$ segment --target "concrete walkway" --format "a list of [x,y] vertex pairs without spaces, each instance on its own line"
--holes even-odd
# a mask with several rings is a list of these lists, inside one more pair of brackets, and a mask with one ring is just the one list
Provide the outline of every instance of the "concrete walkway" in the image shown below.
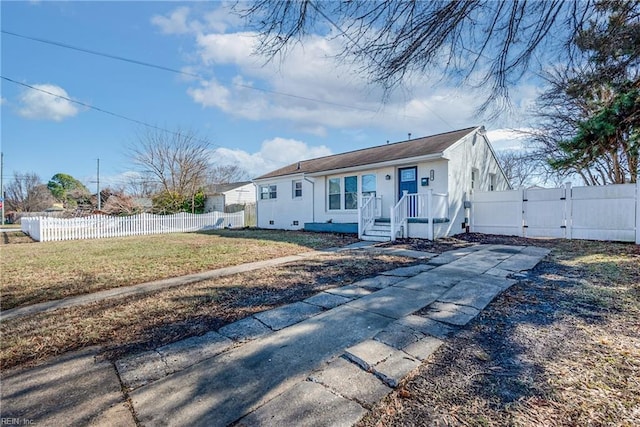
[[[352,425],[455,332],[469,322],[500,293],[516,282],[514,278],[537,264],[549,251],[541,248],[494,245],[479,245],[437,255],[405,250],[402,254],[424,260],[422,264],[392,270],[347,286],[326,291],[300,302],[257,314],[202,336],[191,338],[117,361],[114,366],[106,362],[95,362],[91,350],[66,356],[38,368],[8,372],[2,379],[2,417],[30,420],[42,425],[183,425],[224,426],[234,423],[250,426],[293,425]],[[119,384],[126,394],[117,391]]]

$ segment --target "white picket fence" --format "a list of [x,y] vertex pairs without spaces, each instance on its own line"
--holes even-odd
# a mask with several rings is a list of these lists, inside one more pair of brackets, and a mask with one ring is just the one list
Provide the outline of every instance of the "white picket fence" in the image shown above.
[[640,183],[599,186],[573,187],[569,183],[562,188],[546,189],[523,189],[499,192],[477,192],[473,194],[470,223],[473,232],[531,237],[546,237],[576,239],[624,241],[640,243]]
[[39,242],[50,241],[88,239],[182,232],[222,228],[244,228],[244,211],[233,213],[214,212],[203,214],[196,214],[182,213],[171,215],[156,215],[144,213],[139,215],[123,217],[96,215],[86,217],[65,219],[44,217],[23,218],[21,223],[22,231]]

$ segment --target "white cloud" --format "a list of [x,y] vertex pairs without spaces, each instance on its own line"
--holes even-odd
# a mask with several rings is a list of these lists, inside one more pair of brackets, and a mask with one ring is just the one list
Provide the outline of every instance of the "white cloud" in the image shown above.
[[487,137],[496,151],[505,151],[512,150],[517,151],[526,149],[526,141],[530,137],[526,134],[533,129],[528,128],[510,129],[505,128],[501,129],[487,130]]
[[239,149],[219,148],[215,150],[215,161],[220,164],[237,164],[247,171],[251,177],[256,177],[265,173],[296,162],[302,160],[325,156],[332,154],[331,150],[327,147],[323,145],[319,146],[310,146],[304,142],[293,139],[289,139],[277,137],[262,142],[260,150],[254,153],[250,153]]
[[[57,121],[61,121],[67,118],[75,116],[79,111],[77,107],[71,102],[58,96],[70,98],[66,91],[59,86],[48,84],[34,84],[33,88],[42,90],[25,89],[19,97],[19,101],[21,106],[18,112],[21,116],[31,119],[40,119]],[[43,90],[50,93],[42,92]]]
[[[484,99],[466,88],[444,86],[440,80],[414,74],[407,78],[405,90],[397,92],[384,104],[381,88],[370,84],[358,69],[359,65],[340,62],[336,58],[342,50],[342,35],[333,33],[325,36],[309,35],[300,43],[292,46],[282,56],[266,63],[266,58],[254,55],[258,41],[255,33],[246,31],[230,31],[238,24],[224,8],[217,8],[201,15],[200,21],[188,20],[188,14],[178,16],[178,27],[185,30],[196,27],[203,31],[193,32],[197,57],[192,65],[213,71],[217,77],[191,84],[187,91],[194,101],[208,108],[214,108],[234,117],[257,121],[280,120],[294,130],[319,135],[327,135],[329,129],[345,129],[374,128],[388,133],[401,132],[421,136],[468,126],[482,124],[475,116],[478,106]],[[501,123],[501,128],[510,125]]]
[[202,26],[198,21],[194,20],[187,21],[190,13],[190,7],[182,6],[176,9],[167,16],[155,15],[151,18],[151,23],[159,27],[162,32],[166,34],[183,34],[201,30]]
[[209,29],[215,32],[223,33],[230,27],[235,27],[241,24],[242,18],[237,14],[231,11],[235,2],[231,1],[221,1],[217,8],[205,14],[204,19]]
[[255,33],[247,32],[238,32],[229,34],[221,34],[213,33],[196,35],[196,42],[200,58],[205,65],[226,64],[235,64],[245,68],[249,65],[259,68],[260,63],[256,57],[252,57],[255,43]]
[[240,23],[241,19],[239,15],[231,13],[233,2],[223,1],[216,4],[216,8],[203,14],[203,21],[189,17],[194,11],[190,7],[184,6],[178,7],[167,15],[154,15],[151,19],[151,23],[159,27],[162,32],[166,34],[184,34],[191,33],[198,34],[208,30],[218,33],[223,33],[231,26],[236,26]]
[[343,129],[376,128],[394,132],[410,132],[418,136],[470,125],[469,120],[474,114],[477,101],[468,91],[452,88],[416,86],[413,90],[397,94],[385,104],[381,103],[382,93],[380,89],[372,86],[348,64],[339,62],[335,58],[341,48],[339,40],[310,35],[303,43],[290,49],[282,60],[264,64],[264,58],[253,55],[257,40],[249,31],[223,34],[200,34],[196,38],[200,59],[205,66],[221,65],[234,67],[236,75],[224,83],[220,77],[200,82],[198,86],[189,88],[188,93],[196,102],[206,107],[216,108],[232,116],[256,121],[279,120],[287,122],[295,130],[321,136],[326,135],[331,128]]

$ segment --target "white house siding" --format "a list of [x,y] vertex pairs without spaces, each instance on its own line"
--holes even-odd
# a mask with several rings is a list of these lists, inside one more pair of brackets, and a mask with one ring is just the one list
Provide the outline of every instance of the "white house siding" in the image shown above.
[[[304,222],[313,222],[313,214],[312,210],[313,204],[313,184],[299,175],[256,181],[258,227],[263,228],[293,230],[304,229]],[[260,198],[260,185],[277,185],[277,195],[276,199],[269,199],[265,200]],[[293,197],[293,181],[302,179],[302,197],[296,198]]]
[[207,213],[216,211],[219,212],[224,212],[225,202],[225,196],[222,194],[216,194],[214,195],[207,195],[205,202],[205,212]]
[[[394,202],[394,176],[395,170],[391,167],[372,169],[338,173],[314,177],[315,183],[315,213],[314,222],[357,223],[358,219],[357,209],[344,209],[344,178],[350,176],[357,176],[358,196],[360,198],[362,191],[362,176],[372,174],[376,176],[376,196],[382,196],[382,216],[388,217],[389,209]],[[330,178],[339,178],[341,181],[341,209],[337,210],[333,210],[329,209],[329,203],[328,184]],[[389,182],[384,177],[389,174],[392,178]]]
[[490,174],[495,174],[496,180],[494,191],[501,191],[509,189],[509,185],[501,170],[486,138],[474,132],[445,151],[445,156],[448,160],[448,186],[450,209],[450,223],[437,225],[438,235],[452,235],[463,231],[462,225],[465,221],[466,213],[464,207],[464,201],[469,199],[471,191],[471,175],[474,168],[478,170],[478,176],[476,180],[476,191],[490,191]]
[[249,183],[237,188],[224,192],[225,200],[225,205],[240,204],[248,204],[256,202],[256,193],[255,186],[251,183]]
[[[358,176],[358,197],[362,196],[362,175],[374,174],[376,178],[376,195],[382,197],[381,216],[386,218],[390,217],[390,208],[395,205],[399,198],[398,183],[398,172],[400,168],[417,166],[418,193],[424,193],[432,189],[435,193],[448,193],[449,208],[448,217],[450,222],[434,225],[435,236],[440,237],[460,233],[466,216],[464,201],[469,199],[471,188],[471,172],[473,168],[478,170],[476,190],[488,190],[491,184],[490,175],[495,174],[495,191],[508,189],[508,184],[485,137],[474,132],[443,152],[443,158],[419,162],[401,161],[394,162],[392,166],[373,168],[353,168],[357,171],[312,174],[303,178],[301,174],[256,181],[257,185],[278,185],[278,195],[276,200],[261,200],[258,187],[258,226],[266,228],[293,229],[303,228],[305,222],[326,223],[358,223],[358,209],[344,209],[344,178],[348,176]],[[331,178],[340,178],[341,186],[341,210],[329,209],[328,185]],[[409,231],[411,237],[428,237],[428,229],[426,224],[411,224]],[[292,198],[292,182],[295,178],[303,180],[303,197],[298,200]],[[429,178],[429,186],[421,186],[422,178]],[[430,180],[432,169],[434,179]]]

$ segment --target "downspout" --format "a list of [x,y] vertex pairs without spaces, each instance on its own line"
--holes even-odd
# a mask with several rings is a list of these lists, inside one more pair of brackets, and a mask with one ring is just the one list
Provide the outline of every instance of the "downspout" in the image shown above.
[[259,228],[259,202],[258,204],[259,196],[259,187],[256,183],[255,181],[251,181],[255,188],[255,194],[256,218],[256,228]]
[[311,192],[312,197],[311,202],[312,200],[312,222],[315,223],[315,181],[311,180],[305,176],[303,174],[303,179],[308,182],[312,185],[312,194]]

